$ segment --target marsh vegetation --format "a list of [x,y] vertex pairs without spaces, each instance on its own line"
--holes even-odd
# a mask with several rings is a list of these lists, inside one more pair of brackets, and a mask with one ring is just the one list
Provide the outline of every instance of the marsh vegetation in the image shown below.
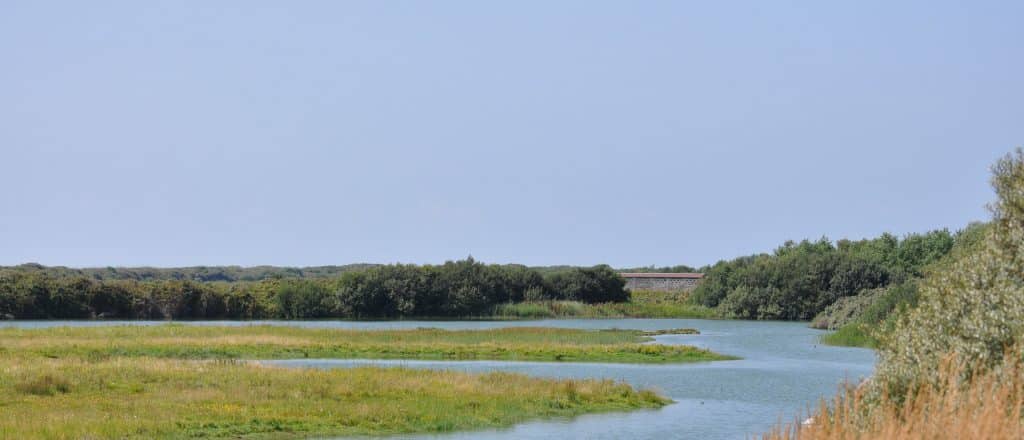
[[630,292],[629,302],[599,303],[590,304],[577,301],[531,301],[502,304],[495,307],[492,318],[501,319],[575,318],[716,318],[721,316],[716,310],[689,302],[689,292],[655,291],[638,290]]
[[97,360],[74,356],[55,359],[26,353],[0,356],[0,438],[22,439],[43,438],[256,438],[267,439],[346,435],[375,435],[418,432],[441,432],[510,425],[533,418],[566,417],[592,412],[658,408],[669,401],[651,391],[637,391],[628,385],[607,380],[553,380],[506,373],[476,374],[391,368],[360,368],[328,371],[271,367],[234,361],[190,361],[144,357],[112,357]]
[[531,378],[519,374],[499,373],[479,374],[394,368],[357,368],[325,371],[266,366],[256,359],[335,358],[463,360],[474,359],[593,362],[668,363],[731,359],[694,347],[647,344],[651,339],[641,331],[514,328],[487,330],[364,330],[318,329],[272,326],[209,326],[172,324],[151,326],[52,327],[40,329],[0,328],[0,438],[296,438],[323,435],[373,435],[415,432],[436,432],[508,425],[539,417],[560,417],[592,412],[661,407],[670,401],[660,395],[608,380],[566,380]]
[[315,329],[275,326],[246,326],[224,327],[171,324],[154,326],[58,327],[43,329],[0,329],[0,348],[4,353],[29,354],[46,358],[78,357],[88,359],[104,359],[112,357],[149,357],[191,359],[270,359],[321,358],[553,361],[649,363],[690,362],[732,359],[728,356],[685,345],[647,344],[651,339],[638,330],[591,330],[540,328],[508,328],[485,330],[444,330],[427,328],[411,330],[371,330]]

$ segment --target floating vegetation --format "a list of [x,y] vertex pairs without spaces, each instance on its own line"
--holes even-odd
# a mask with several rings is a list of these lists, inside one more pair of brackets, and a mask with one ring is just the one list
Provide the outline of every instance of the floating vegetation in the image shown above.
[[666,329],[650,331],[645,331],[641,333],[645,336],[673,335],[695,335],[700,334],[699,330],[691,328],[678,328],[676,329]]

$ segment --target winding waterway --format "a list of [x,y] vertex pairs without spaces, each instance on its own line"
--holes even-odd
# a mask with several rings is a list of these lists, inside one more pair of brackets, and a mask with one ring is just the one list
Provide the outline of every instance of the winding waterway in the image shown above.
[[[856,381],[871,374],[874,362],[874,352],[864,349],[822,346],[818,340],[823,332],[807,328],[806,323],[749,321],[674,319],[619,319],[613,320],[470,321],[381,321],[365,322],[343,321],[195,321],[194,325],[240,325],[267,324],[312,327],[386,329],[429,327],[452,329],[476,329],[522,326],[538,326],[595,329],[615,328],[651,330],[688,327],[700,329],[701,335],[666,335],[656,337],[658,343],[695,345],[725,354],[740,356],[741,360],[668,365],[483,361],[331,360],[297,360],[265,361],[272,364],[297,367],[338,368],[367,365],[399,366],[413,368],[451,369],[471,372],[508,371],[537,376],[567,378],[608,378],[625,381],[635,386],[656,389],[677,402],[661,409],[588,415],[571,419],[528,422],[506,429],[455,433],[438,435],[396,437],[404,439],[657,439],[744,439],[768,429],[777,421],[793,421],[821,398],[833,395],[843,381]],[[161,324],[154,321],[117,322],[89,321],[0,321],[0,326],[37,327],[65,325]]]

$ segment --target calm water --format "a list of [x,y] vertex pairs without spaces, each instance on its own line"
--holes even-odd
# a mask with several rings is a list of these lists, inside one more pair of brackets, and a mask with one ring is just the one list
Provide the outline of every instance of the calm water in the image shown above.
[[[743,360],[677,365],[644,365],[479,361],[292,360],[267,362],[273,364],[299,367],[338,368],[367,365],[377,365],[456,370],[476,372],[501,370],[537,376],[568,378],[610,378],[625,381],[636,386],[657,389],[677,402],[658,410],[589,415],[572,419],[525,423],[509,429],[458,433],[441,435],[398,437],[405,439],[515,439],[530,438],[553,439],[743,439],[766,430],[779,420],[790,421],[804,413],[821,398],[833,395],[844,380],[855,381],[872,373],[874,352],[864,349],[829,347],[817,343],[822,332],[807,328],[805,323],[663,319],[624,319],[616,320],[471,321],[398,321],[376,322],[327,321],[190,322],[195,325],[242,325],[265,324],[318,327],[380,329],[431,327],[453,329],[475,329],[520,326],[543,326],[593,329],[621,328],[650,330],[689,327],[700,329],[701,335],[670,335],[656,337],[659,343],[697,345],[721,353],[741,356]],[[0,322],[0,326],[37,327],[60,325],[107,325],[116,324],[155,325],[163,322],[32,321]]]

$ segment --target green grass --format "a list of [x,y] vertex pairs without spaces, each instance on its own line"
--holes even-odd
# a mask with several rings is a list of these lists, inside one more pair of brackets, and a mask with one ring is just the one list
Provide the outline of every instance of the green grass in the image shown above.
[[146,358],[114,358],[97,361],[72,358],[52,359],[20,355],[0,357],[0,439],[85,439],[220,438],[285,439],[327,436],[438,432],[507,426],[533,418],[566,417],[592,412],[658,408],[670,401],[650,391],[638,391],[627,385],[605,380],[561,380],[530,378],[523,375],[502,373],[480,374],[388,368],[367,368],[324,370],[278,368],[233,361],[193,361]]
[[378,331],[300,328],[271,326],[216,327],[171,324],[156,326],[61,327],[41,329],[0,329],[0,438],[34,439],[111,438],[236,438],[265,439],[436,432],[507,426],[531,419],[659,407],[671,402],[658,394],[611,381],[542,379],[507,373],[478,374],[396,368],[309,369],[268,366],[245,359],[330,358],[481,359],[601,362],[689,362],[730,358],[693,347],[644,344],[652,339],[636,330],[590,330],[535,328],[451,331],[432,329]]
[[877,348],[878,340],[872,336],[863,324],[857,322],[845,325],[834,332],[822,336],[821,340],[824,344],[836,346],[863,347],[864,348]]
[[145,357],[195,359],[259,359],[338,358],[460,360],[500,360],[653,363],[689,362],[734,359],[707,350],[683,345],[644,344],[652,339],[639,330],[590,330],[543,328],[516,328],[450,331],[437,329],[383,330],[312,329],[278,326],[213,327],[172,324],[155,326],[62,327],[42,329],[0,329],[0,349],[53,358],[74,357],[101,359],[112,357]]
[[615,303],[587,304],[575,301],[535,301],[498,305],[493,314],[493,318],[506,319],[571,318],[720,318],[719,314],[714,309],[692,304],[687,301],[687,292],[633,291],[629,302]]

